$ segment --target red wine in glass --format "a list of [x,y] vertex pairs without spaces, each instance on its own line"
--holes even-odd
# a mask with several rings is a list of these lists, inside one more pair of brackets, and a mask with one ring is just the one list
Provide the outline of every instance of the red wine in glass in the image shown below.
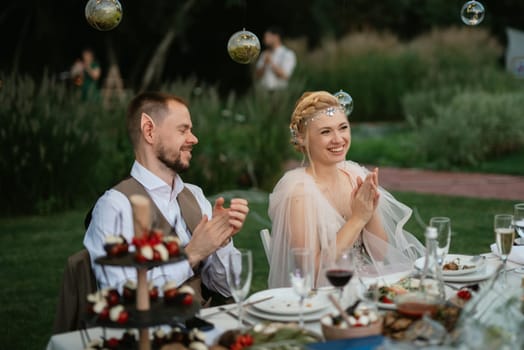
[[348,269],[335,268],[326,270],[326,276],[330,283],[335,287],[339,288],[340,292],[340,298],[342,298],[343,290],[344,286],[350,281],[353,275],[353,271]]

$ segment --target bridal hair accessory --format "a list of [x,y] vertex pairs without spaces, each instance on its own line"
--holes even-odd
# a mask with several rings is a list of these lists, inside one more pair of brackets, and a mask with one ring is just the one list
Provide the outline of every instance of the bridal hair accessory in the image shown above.
[[291,139],[291,143],[294,145],[298,145],[297,132],[293,127],[288,128],[290,129]]
[[337,111],[340,111],[345,114],[345,110],[343,106],[337,106],[339,107],[331,106],[317,112],[310,117],[304,119],[304,125],[306,125],[310,122],[314,121],[317,117],[324,115],[328,116],[329,117],[333,117]]

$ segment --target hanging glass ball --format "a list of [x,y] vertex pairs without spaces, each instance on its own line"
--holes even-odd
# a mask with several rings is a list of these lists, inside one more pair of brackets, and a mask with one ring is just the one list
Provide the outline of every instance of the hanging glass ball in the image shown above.
[[89,24],[96,29],[102,31],[108,31],[115,28],[121,21],[123,12],[121,4],[118,0],[89,0],[85,8],[85,15]]
[[227,46],[227,48],[229,55],[235,62],[243,64],[247,64],[251,63],[255,61],[259,55],[261,49],[260,42],[257,36],[253,33],[244,29],[241,31],[239,31],[233,34],[229,40]]
[[480,2],[476,1],[467,1],[463,6],[461,10],[461,19],[466,25],[473,26],[480,24],[483,20],[485,15],[485,11],[484,7]]
[[342,90],[341,90],[333,94],[338,100],[341,106],[343,107],[346,114],[348,116],[352,113],[353,109],[353,100],[351,96],[346,92]]

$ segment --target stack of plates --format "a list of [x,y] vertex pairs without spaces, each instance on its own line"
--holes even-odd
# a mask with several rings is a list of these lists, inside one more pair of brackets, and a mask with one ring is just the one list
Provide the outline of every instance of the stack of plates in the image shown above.
[[[247,302],[255,301],[267,297],[272,296],[273,298],[263,302],[255,304],[246,308],[246,312],[258,318],[274,321],[287,322],[294,322],[298,321],[300,309],[299,302],[299,298],[292,288],[275,288],[261,291],[250,296]],[[305,299],[303,309],[303,317],[304,321],[316,321],[326,314],[332,311],[332,308],[326,292],[319,292]]]

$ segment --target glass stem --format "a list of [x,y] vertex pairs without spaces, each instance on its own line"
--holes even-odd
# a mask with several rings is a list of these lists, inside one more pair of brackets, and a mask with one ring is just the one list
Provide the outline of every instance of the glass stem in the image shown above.
[[300,328],[304,328],[303,311],[304,297],[300,297],[299,304],[299,326]]
[[243,310],[242,301],[241,299],[238,303],[238,327],[239,329],[243,328]]
[[505,287],[507,284],[507,276],[506,267],[507,257],[505,258],[503,258],[503,286]]

